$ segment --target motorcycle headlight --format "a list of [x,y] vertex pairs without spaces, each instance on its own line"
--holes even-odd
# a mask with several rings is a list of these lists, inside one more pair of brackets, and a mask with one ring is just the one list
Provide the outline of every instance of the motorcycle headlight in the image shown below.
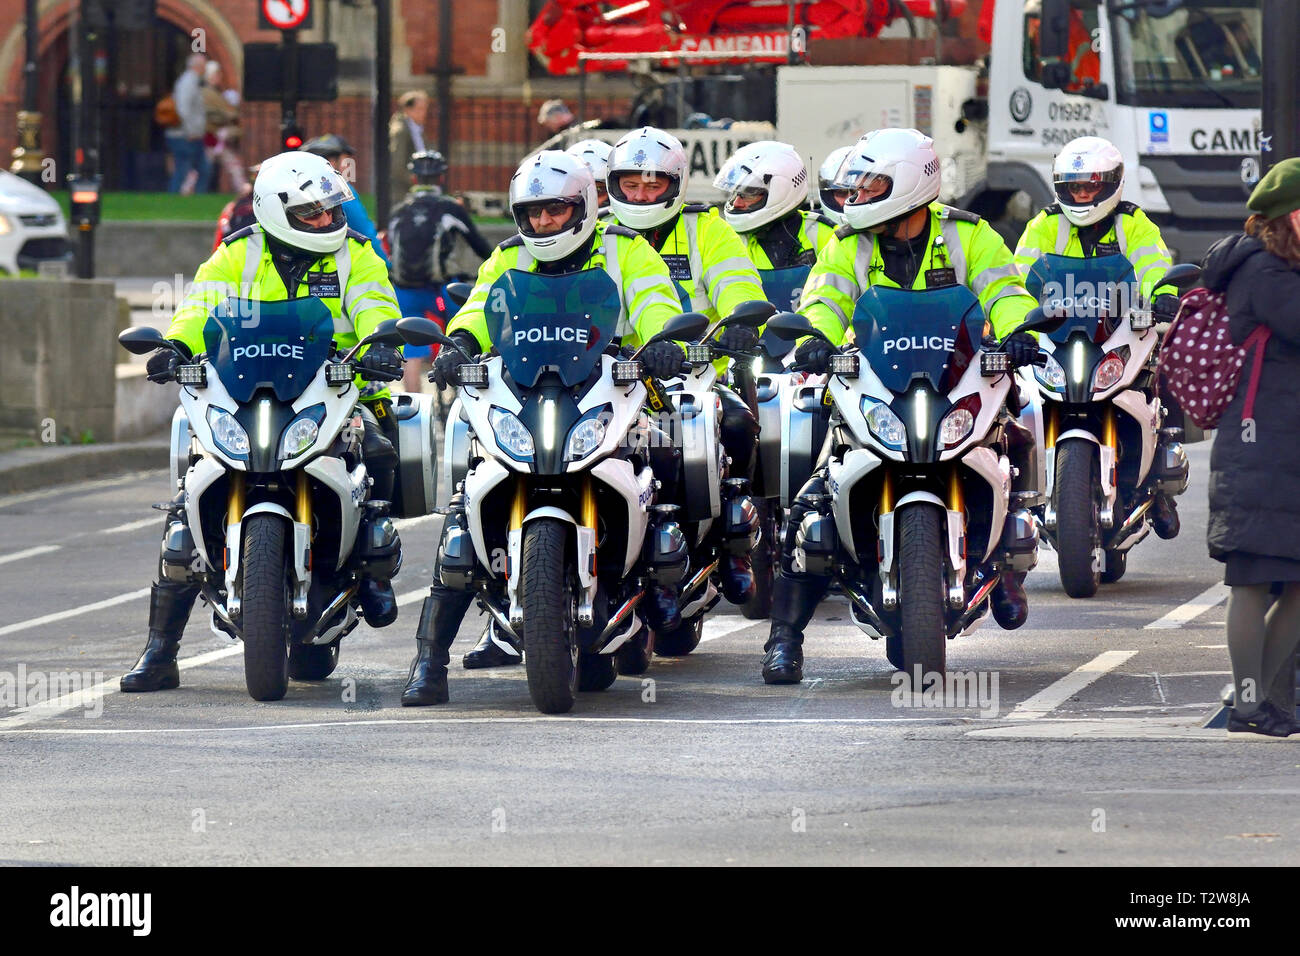
[[532,435],[515,414],[504,409],[493,407],[489,413],[489,419],[499,447],[517,460],[531,460],[536,452]]
[[231,413],[212,405],[207,411],[207,421],[214,441],[222,451],[232,458],[239,459],[246,459],[250,450],[250,440],[247,432]]
[[319,435],[319,427],[325,416],[325,407],[323,403],[311,407],[298,414],[286,427],[283,433],[277,455],[279,460],[290,460],[306,452],[316,441]]
[[1045,366],[1033,366],[1036,379],[1042,385],[1054,391],[1063,391],[1066,386],[1066,379],[1064,369],[1060,364],[1051,354],[1047,354]]
[[582,460],[597,450],[606,438],[605,409],[601,409],[599,413],[581,420],[574,425],[569,434],[564,457],[565,462],[574,462]]
[[1097,392],[1105,391],[1113,386],[1122,378],[1125,368],[1125,358],[1121,353],[1111,352],[1098,364],[1093,377],[1092,391]]
[[863,410],[871,433],[886,446],[897,449],[902,449],[906,438],[906,429],[902,422],[885,403],[870,398],[863,398]]
[[948,412],[940,423],[940,447],[945,449],[957,446],[967,438],[972,430],[981,407],[981,402],[978,395],[970,395],[960,400],[953,409]]

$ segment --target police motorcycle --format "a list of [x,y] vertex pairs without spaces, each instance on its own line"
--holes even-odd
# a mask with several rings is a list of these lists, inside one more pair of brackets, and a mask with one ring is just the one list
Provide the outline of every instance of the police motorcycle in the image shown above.
[[[676,586],[689,574],[688,543],[674,506],[656,504],[657,484],[650,462],[657,433],[645,411],[647,387],[637,352],[624,357],[612,343],[620,311],[619,289],[604,270],[588,270],[557,277],[511,269],[490,288],[484,313],[494,350],[458,367],[458,393],[444,437],[444,478],[439,493],[447,513],[440,549],[440,583],[449,588],[472,589],[496,626],[522,643],[530,698],[541,713],[564,713],[572,708],[577,691],[605,690],[616,678],[615,655],[647,626],[638,608],[651,581]],[[460,348],[428,319],[404,318],[397,327],[407,342]],[[695,338],[707,323],[703,315],[676,315],[652,341]]]
[[[181,401],[171,427],[170,471],[173,487],[183,492],[183,507],[172,508],[161,556],[161,573],[170,580],[196,584],[212,612],[212,631],[243,642],[247,692],[256,700],[281,700],[289,679],[322,680],[336,669],[340,641],[360,623],[358,589],[367,575],[389,581],[401,565],[400,545],[385,503],[370,501],[371,480],[362,456],[363,427],[352,360],[360,348],[373,343],[402,344],[395,319],[386,322],[344,355],[333,350],[334,323],[326,304],[315,298],[269,302],[231,298],[213,310],[203,331],[205,350],[177,367]],[[397,516],[416,516],[432,510],[434,423],[427,400],[399,405],[401,491],[392,507]],[[177,347],[154,328],[131,328],[119,335],[120,344],[135,355]]]
[[[824,452],[829,468],[829,514],[809,511],[797,532],[794,566],[801,573],[832,575],[850,601],[853,622],[873,639],[885,638],[887,660],[903,671],[944,672],[947,641],[973,630],[990,612],[989,596],[1001,575],[1031,571],[1037,562],[1038,523],[1012,489],[1005,428],[1012,420],[1007,408],[1013,378],[1008,355],[981,339],[986,319],[976,296],[964,285],[913,291],[875,286],[859,298],[852,317],[852,342],[831,355],[825,391],[833,410]],[[770,319],[766,327],[790,341],[808,335],[826,338],[801,315],[786,313]],[[1036,310],[1016,331],[1037,331],[1055,322]]]
[[[1049,355],[1044,365],[1021,371],[1038,395],[1029,413],[1042,456],[1040,465],[1047,499],[1041,514],[1044,535],[1058,553],[1060,579],[1067,594],[1078,599],[1095,595],[1101,582],[1117,582],[1126,571],[1128,552],[1152,531],[1152,510],[1157,494],[1176,496],[1186,491],[1189,467],[1180,428],[1163,428],[1166,412],[1158,397],[1152,397],[1159,337],[1152,312],[1140,304],[1131,262],[1121,254],[1082,258],[1045,253],[1030,269],[1025,284],[1048,315],[1061,315],[1063,324],[1043,338],[1042,347]],[[1199,277],[1199,267],[1179,264],[1162,281],[1182,287]]]

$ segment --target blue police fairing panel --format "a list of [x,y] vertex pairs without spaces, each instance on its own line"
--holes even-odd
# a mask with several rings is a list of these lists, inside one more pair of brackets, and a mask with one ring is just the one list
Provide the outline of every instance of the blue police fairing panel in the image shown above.
[[1099,345],[1107,339],[1128,308],[1140,306],[1132,264],[1124,255],[1116,254],[1084,258],[1045,253],[1030,269],[1025,281],[1028,291],[1037,298],[1045,313],[1049,315],[1065,314],[1069,317],[1060,327],[1048,334],[1054,343],[1064,343],[1076,332],[1081,331],[1093,342]]
[[250,401],[258,388],[271,388],[280,402],[289,403],[301,395],[332,351],[334,330],[333,318],[326,304],[314,297],[272,302],[232,298],[216,307],[210,315],[203,331],[206,354],[231,398],[242,404]]
[[924,290],[916,290],[874,286],[859,298],[852,317],[852,329],[862,354],[884,386],[896,394],[906,391],[915,378],[923,379],[939,394],[945,394],[956,385],[978,352],[985,323],[984,313],[974,293],[966,287],[958,285]]

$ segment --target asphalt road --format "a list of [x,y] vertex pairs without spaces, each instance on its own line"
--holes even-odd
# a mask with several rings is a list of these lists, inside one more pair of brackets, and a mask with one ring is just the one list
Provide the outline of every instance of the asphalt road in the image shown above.
[[436,546],[437,518],[406,524],[406,564],[395,585],[408,600],[397,623],[381,632],[362,627],[344,640],[340,668],[323,684],[293,684],[285,701],[257,704],[245,694],[239,646],[213,634],[197,610],[182,644],[182,688],[149,695],[120,695],[116,683],[142,647],[160,516],[147,506],[168,496],[166,477],[156,472],[0,499],[0,680],[63,672],[83,674],[96,691],[52,706],[0,699],[0,863],[150,864],[703,863],[1110,864],[1287,864],[1300,860],[1295,804],[1300,791],[1300,738],[1276,740],[1202,729],[1228,676],[1220,568],[1204,554],[1207,444],[1192,447],[1193,485],[1182,501],[1183,533],[1172,543],[1150,537],[1134,550],[1126,577],[1086,602],[1064,596],[1048,549],[1028,581],[1032,617],[1020,631],[1004,632],[991,622],[949,646],[950,669],[976,673],[986,694],[964,707],[901,706],[882,647],[851,626],[843,599],[827,601],[809,631],[805,682],[796,687],[767,687],[758,673],[767,626],[718,607],[698,651],[683,659],[657,659],[646,678],[622,677],[606,692],[582,695],[571,715],[543,718],[529,702],[522,667],[470,672],[459,665],[483,624],[471,611],[454,648],[449,706],[400,708],[418,610]]

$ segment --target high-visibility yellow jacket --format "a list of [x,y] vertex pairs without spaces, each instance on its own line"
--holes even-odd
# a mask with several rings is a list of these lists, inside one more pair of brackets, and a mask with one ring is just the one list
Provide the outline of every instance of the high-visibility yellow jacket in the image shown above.
[[[1178,294],[1177,288],[1169,285],[1161,286],[1160,281],[1174,263],[1158,227],[1140,208],[1129,202],[1120,202],[1111,218],[1111,226],[1091,252],[1093,256],[1119,253],[1131,261],[1142,299],[1147,304],[1158,294]],[[1017,245],[1014,258],[1023,273],[1027,273],[1035,261],[1046,253],[1077,257],[1085,256],[1077,227],[1062,214],[1059,205],[1053,203],[1040,211],[1027,225]]]
[[742,302],[766,299],[754,265],[748,255],[744,242],[734,229],[719,216],[716,208],[699,205],[687,205],[683,209],[672,230],[663,240],[657,251],[667,265],[671,277],[677,285],[683,306],[706,315],[711,323],[729,314]]
[[[803,210],[799,213],[802,219],[802,225],[799,232],[799,253],[811,251],[818,255],[834,235],[835,225],[828,219],[813,211]],[[753,232],[741,234],[746,244],[746,251],[758,272],[787,267],[773,264],[760,242],[757,229]]]
[[[590,254],[583,268],[604,268],[620,289],[621,311],[615,335],[620,337],[624,345],[638,346],[662,329],[668,320],[682,311],[666,266],[646,241],[633,231],[607,220],[597,220]],[[500,244],[480,268],[473,292],[446,328],[448,332],[465,331],[473,334],[484,352],[491,347],[484,308],[491,285],[509,269],[537,272],[537,263],[518,235]]]
[[[317,297],[328,307],[334,320],[334,344],[341,350],[350,349],[385,320],[402,318],[385,265],[366,237],[350,229],[342,247],[334,254],[320,256],[304,276],[292,298]],[[175,313],[165,337],[183,342],[195,354],[204,351],[203,330],[210,312],[230,296],[263,301],[283,301],[291,298],[272,260],[263,229],[254,224],[229,236],[197,271],[192,288]],[[389,396],[386,385],[357,379],[357,386],[365,402]]]
[[[935,202],[930,205],[930,244],[911,288],[927,289],[927,270],[953,269],[956,282],[970,288],[978,298],[995,335],[1002,340],[1038,304],[1025,288],[1011,253],[997,232],[977,215]],[[799,310],[836,345],[843,341],[858,298],[872,285],[899,286],[884,273],[882,257],[872,233],[854,231],[848,226],[838,228],[833,239],[823,249],[805,284]]]

